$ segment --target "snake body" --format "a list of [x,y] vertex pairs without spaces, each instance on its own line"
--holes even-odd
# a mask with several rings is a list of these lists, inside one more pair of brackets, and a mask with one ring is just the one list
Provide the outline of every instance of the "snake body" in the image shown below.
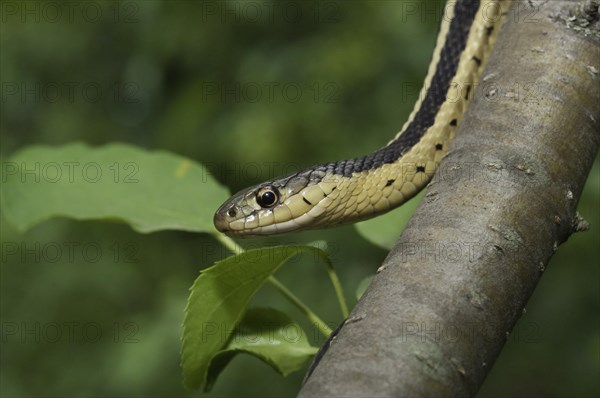
[[445,7],[435,49],[421,93],[409,118],[395,138],[382,148],[368,155],[353,159],[327,163],[245,189],[226,201],[215,213],[214,224],[218,230],[232,236],[265,235],[330,226],[359,221],[385,213],[410,199],[429,183],[447,151],[475,91],[503,20],[510,0],[449,0]]

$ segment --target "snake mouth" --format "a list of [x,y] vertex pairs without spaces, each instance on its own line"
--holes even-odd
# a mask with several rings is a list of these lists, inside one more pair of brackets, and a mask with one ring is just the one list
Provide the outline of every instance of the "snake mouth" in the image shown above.
[[242,229],[238,229],[232,228],[229,220],[230,216],[223,212],[216,212],[213,218],[213,222],[215,227],[219,232],[223,233],[228,236],[233,237],[247,237],[253,235],[251,230]]
[[218,212],[214,214],[213,222],[215,226],[218,231],[229,235],[232,231],[230,227],[229,223],[226,218],[222,213]]

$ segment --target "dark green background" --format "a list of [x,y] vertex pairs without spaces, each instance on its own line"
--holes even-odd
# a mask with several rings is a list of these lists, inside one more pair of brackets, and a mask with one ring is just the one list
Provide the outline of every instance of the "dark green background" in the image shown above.
[[[1,2],[1,153],[4,159],[18,149],[36,143],[56,145],[77,141],[98,145],[119,140],[146,148],[169,150],[207,164],[217,179],[234,190],[311,164],[363,154],[387,142],[402,125],[414,103],[431,55],[439,18],[440,2],[378,1],[213,2],[152,0],[139,2],[16,2]],[[2,396],[196,396],[202,393],[184,391],[179,363],[179,335],[187,291],[200,270],[227,254],[209,235],[172,232],[140,235],[121,224],[51,220],[21,234],[2,221],[1,306],[2,326],[0,391]],[[573,236],[555,255],[526,310],[480,393],[479,397],[522,396],[599,396],[599,214],[600,169],[597,162],[580,203],[580,214],[591,222],[591,231]],[[363,240],[352,226],[241,243],[247,246],[326,240],[349,297],[362,278],[373,273],[387,253]],[[292,396],[297,391],[303,374],[283,378],[257,359],[242,356],[235,359],[219,380],[211,396]],[[334,327],[341,318],[322,266],[305,258],[285,267],[278,276]],[[301,316],[268,286],[255,298],[258,305],[277,307]],[[102,248],[102,254],[92,262],[82,248],[92,245]],[[56,260],[51,250],[58,245],[64,249]],[[310,331],[313,343],[320,344],[322,337]],[[67,245],[75,245],[74,258],[68,254]],[[17,256],[4,249],[17,245]]]

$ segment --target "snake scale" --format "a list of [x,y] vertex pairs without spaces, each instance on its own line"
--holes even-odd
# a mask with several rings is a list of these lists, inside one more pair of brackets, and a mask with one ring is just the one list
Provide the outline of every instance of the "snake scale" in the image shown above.
[[326,163],[242,190],[225,202],[215,213],[214,224],[219,231],[235,237],[265,235],[325,227],[359,221],[379,215],[399,206],[414,196],[430,182],[442,159],[445,155],[470,102],[487,62],[500,27],[505,17],[510,0],[448,0],[445,6],[434,52],[419,99],[408,119],[398,134],[385,146],[370,154],[352,159]]

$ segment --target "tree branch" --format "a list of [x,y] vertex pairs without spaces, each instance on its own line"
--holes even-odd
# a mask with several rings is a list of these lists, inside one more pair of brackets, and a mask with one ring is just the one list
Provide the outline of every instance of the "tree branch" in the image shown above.
[[576,211],[578,200],[600,144],[599,45],[597,3],[589,2],[528,0],[514,4],[470,109],[463,122],[452,149],[443,162],[424,200],[385,261],[380,272],[335,338],[328,342],[328,349],[301,390],[300,396],[474,396],[484,380],[558,245],[585,226]]

